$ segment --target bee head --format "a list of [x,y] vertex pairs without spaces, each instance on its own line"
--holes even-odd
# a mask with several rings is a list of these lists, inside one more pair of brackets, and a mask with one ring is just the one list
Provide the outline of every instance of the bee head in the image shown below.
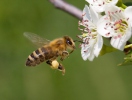
[[73,40],[73,39],[68,36],[64,36],[64,37],[66,44],[67,48],[73,50],[75,49],[75,44]]

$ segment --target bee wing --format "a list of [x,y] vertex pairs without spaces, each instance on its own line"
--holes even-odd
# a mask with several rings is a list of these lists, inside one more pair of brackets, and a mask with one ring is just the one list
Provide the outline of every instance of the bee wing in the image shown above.
[[29,39],[32,43],[39,47],[40,47],[49,43],[51,41],[49,40],[48,40],[39,36],[39,35],[29,32],[24,32],[24,36]]

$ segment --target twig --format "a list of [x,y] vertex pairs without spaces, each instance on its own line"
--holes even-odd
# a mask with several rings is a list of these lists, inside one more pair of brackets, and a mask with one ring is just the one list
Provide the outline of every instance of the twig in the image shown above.
[[74,6],[69,4],[62,0],[49,0],[55,7],[66,12],[75,17],[81,20],[82,18],[82,11]]

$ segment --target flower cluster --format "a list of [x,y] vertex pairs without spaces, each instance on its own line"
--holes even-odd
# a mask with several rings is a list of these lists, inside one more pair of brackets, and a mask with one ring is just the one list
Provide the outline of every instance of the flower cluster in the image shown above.
[[117,6],[117,2],[119,4],[119,1],[117,0],[86,0],[89,4],[89,6],[85,5],[82,16],[84,16],[83,17],[82,21],[79,21],[79,30],[83,31],[82,32],[82,35],[78,35],[78,36],[83,42],[81,45],[81,53],[83,60],[87,60],[87,59],[91,61],[96,57],[98,57],[102,48],[103,48],[103,38],[101,37],[110,38],[110,42],[111,46],[119,50],[123,51],[127,41],[131,38],[132,32],[132,6],[126,7],[122,4],[119,5],[123,5],[121,6]]

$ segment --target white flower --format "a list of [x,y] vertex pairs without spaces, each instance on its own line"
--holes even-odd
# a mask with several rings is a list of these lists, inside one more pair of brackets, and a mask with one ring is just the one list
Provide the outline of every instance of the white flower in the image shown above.
[[90,5],[90,7],[86,6],[85,7],[83,11],[83,18],[82,22],[79,22],[79,25],[83,26],[85,28],[81,29],[83,34],[78,36],[80,37],[78,38],[82,39],[83,43],[81,45],[81,53],[83,60],[87,60],[87,59],[91,61],[93,60],[96,55],[97,58],[99,54],[101,49],[102,49],[103,43],[103,41],[102,36],[97,33],[97,29],[96,25],[98,20],[99,20],[99,16],[98,15],[93,9]]
[[116,5],[115,4],[119,1],[117,0],[86,0],[96,11],[97,12],[103,12],[105,10],[105,6],[106,6],[110,4]]
[[123,50],[125,45],[126,45],[126,43],[130,38],[132,34],[132,5],[131,7],[127,7],[123,12],[119,7],[112,5],[110,5],[106,7],[105,13],[106,15],[101,18],[98,22],[97,26],[97,31],[103,36],[108,38],[111,37],[111,42],[110,42],[113,47],[119,49],[119,50]]

